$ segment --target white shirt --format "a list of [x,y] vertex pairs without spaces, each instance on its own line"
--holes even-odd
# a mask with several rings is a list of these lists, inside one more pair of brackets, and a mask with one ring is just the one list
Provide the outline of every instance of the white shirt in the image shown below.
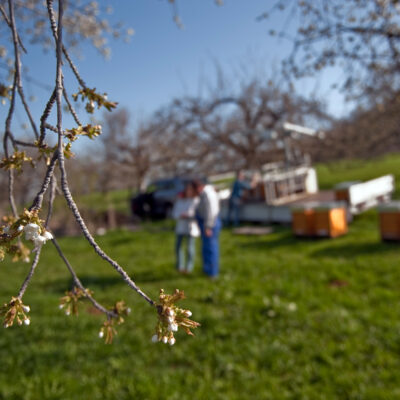
[[175,202],[172,215],[177,221],[175,230],[177,234],[188,235],[194,237],[199,237],[200,233],[198,225],[195,219],[195,213],[199,200],[196,196],[196,198],[178,198]]
[[212,185],[208,184],[204,186],[203,190],[200,195],[200,201],[198,209],[198,212],[201,218],[203,218],[205,227],[208,228],[213,228],[214,226],[220,210],[218,194],[217,193]]

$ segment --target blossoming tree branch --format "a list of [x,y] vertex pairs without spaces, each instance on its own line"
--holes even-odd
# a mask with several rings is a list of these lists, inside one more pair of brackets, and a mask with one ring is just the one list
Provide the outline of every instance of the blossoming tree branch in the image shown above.
[[[104,339],[106,343],[111,343],[116,332],[116,326],[123,323],[130,310],[122,299],[110,307],[106,307],[94,299],[93,292],[83,285],[57,240],[48,228],[58,184],[73,217],[77,222],[83,235],[98,256],[109,263],[120,275],[127,285],[147,302],[157,312],[158,320],[152,340],[173,345],[176,339],[174,335],[180,327],[189,335],[193,334],[191,330],[200,325],[191,319],[191,311],[177,307],[176,303],[184,298],[184,292],[177,290],[172,295],[166,294],[161,288],[158,302],[153,300],[150,296],[142,291],[121,265],[102,250],[89,231],[70,190],[65,159],[72,156],[71,147],[73,142],[84,136],[94,139],[101,134],[101,125],[83,125],[73,103],[80,101],[85,103],[85,111],[91,115],[95,109],[104,108],[111,112],[118,104],[108,100],[106,94],[102,94],[85,83],[71,57],[65,42],[63,25],[71,18],[64,12],[74,8],[74,4],[65,0],[58,0],[56,9],[53,0],[47,0],[45,5],[36,0],[26,1],[37,10],[37,15],[42,16],[40,28],[43,35],[46,23],[53,39],[55,83],[39,121],[35,121],[23,89],[22,68],[23,54],[27,51],[23,41],[23,35],[18,29],[16,16],[21,2],[9,0],[0,2],[0,14],[8,29],[12,40],[13,64],[10,69],[11,85],[0,82],[0,95],[8,107],[3,138],[3,146],[4,158],[0,161],[0,166],[8,175],[8,198],[12,215],[4,216],[0,230],[0,260],[10,256],[12,261],[20,260],[31,263],[30,269],[18,293],[0,308],[0,314],[4,319],[4,327],[8,328],[14,325],[30,325],[30,306],[23,303],[23,297],[40,263],[40,256],[47,242],[51,242],[55,247],[61,259],[72,276],[73,286],[60,300],[59,308],[65,311],[66,315],[77,314],[79,302],[85,299],[91,302],[95,308],[105,315],[105,319],[99,331],[99,337]],[[17,207],[14,194],[14,186],[28,164],[35,166],[39,163],[44,163],[46,167],[41,186],[29,207],[20,211]],[[32,140],[20,140],[12,127],[17,98],[20,101],[29,120],[32,133]],[[65,86],[63,68],[70,68],[77,83],[77,92],[70,97]],[[75,127],[67,129],[63,127],[63,106],[66,106],[76,123]],[[50,147],[46,136],[56,134],[57,144]],[[56,117],[56,126],[52,126],[48,121],[53,112]],[[101,43],[101,32],[94,30],[93,34]],[[48,202],[46,216],[42,210],[44,201]],[[59,183],[56,173],[59,169]],[[97,2],[90,2],[91,7]],[[84,9],[81,15],[88,11]]]

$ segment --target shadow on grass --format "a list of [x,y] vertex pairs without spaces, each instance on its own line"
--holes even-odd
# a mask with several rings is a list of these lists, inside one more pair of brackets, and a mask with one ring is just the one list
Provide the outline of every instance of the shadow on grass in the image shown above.
[[[156,270],[140,271],[133,274],[129,274],[133,281],[140,286],[141,284],[146,283],[171,281],[180,277],[180,276],[172,266],[170,270]],[[111,287],[120,285],[125,286],[126,284],[122,276],[116,274],[111,276],[80,275],[79,278],[83,285],[85,287],[92,290],[103,290]],[[73,281],[71,277],[67,279],[59,279],[45,282],[46,290],[58,294],[62,294],[73,287]]]
[[291,232],[286,232],[288,233],[279,234],[279,236],[273,239],[270,237],[266,237],[262,239],[256,239],[243,243],[239,244],[239,246],[245,248],[253,250],[280,249],[278,248],[286,247],[297,246],[314,242],[315,241],[322,241],[326,239],[322,238],[302,238],[294,236]]
[[321,248],[311,253],[310,252],[310,256],[321,257],[341,257],[352,258],[357,257],[363,255],[375,255],[393,251],[400,250],[400,246],[398,243],[384,242],[366,242],[362,243],[349,243]]
[[[116,276],[102,276],[82,275],[78,277],[84,286],[89,289],[103,289],[111,286],[115,286],[120,284],[124,284],[122,277]],[[53,280],[49,282],[45,282],[46,290],[55,293],[59,293],[63,294],[74,286],[72,277],[67,279],[61,279]]]
[[[155,268],[147,270],[138,271],[133,273],[128,272],[128,274],[134,282],[138,284],[173,280],[178,278],[179,276],[174,267],[171,267],[171,269],[164,269],[166,268],[159,269]],[[85,287],[106,287],[113,286],[121,284],[126,285],[125,281],[123,279],[120,275],[106,276],[100,277],[93,275],[84,275],[79,278]]]
[[158,269],[160,270],[155,269],[143,271],[136,272],[133,276],[134,281],[137,283],[147,283],[173,280],[179,278],[179,276],[174,267],[171,267],[171,269]]

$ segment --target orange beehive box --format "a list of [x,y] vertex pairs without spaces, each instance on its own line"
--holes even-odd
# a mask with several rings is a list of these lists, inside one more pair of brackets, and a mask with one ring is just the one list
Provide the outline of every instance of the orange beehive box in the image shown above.
[[293,208],[291,209],[292,215],[292,229],[293,233],[297,236],[309,237],[315,235],[315,215],[312,204],[308,204],[306,203]]
[[347,225],[347,217],[346,208],[339,203],[322,203],[314,209],[315,215],[315,235],[322,237],[331,237],[331,238],[339,236],[346,234],[348,230]]
[[400,240],[400,202],[391,202],[386,204],[381,205],[378,209],[379,213],[379,217],[380,231],[382,240]]

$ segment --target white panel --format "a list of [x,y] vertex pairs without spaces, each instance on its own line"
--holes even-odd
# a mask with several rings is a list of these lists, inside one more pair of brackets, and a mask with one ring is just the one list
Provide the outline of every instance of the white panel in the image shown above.
[[382,196],[389,194],[394,191],[394,179],[393,175],[386,175],[379,178],[374,179],[366,182],[357,184],[350,186],[349,191],[349,196],[351,205],[354,205],[370,201]]
[[317,193],[318,191],[318,183],[317,176],[316,172],[314,168],[309,168],[307,173],[305,185],[306,185],[306,192],[309,193]]

